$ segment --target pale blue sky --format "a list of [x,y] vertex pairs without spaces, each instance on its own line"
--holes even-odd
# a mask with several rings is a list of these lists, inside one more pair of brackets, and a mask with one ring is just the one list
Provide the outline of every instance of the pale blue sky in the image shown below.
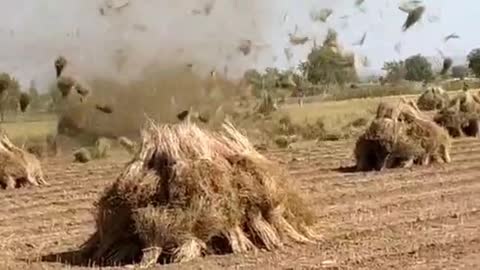
[[[480,35],[476,33],[476,26],[480,21],[480,2],[472,0],[423,0],[427,8],[422,21],[404,33],[400,29],[407,15],[398,9],[399,0],[364,0],[365,14],[354,7],[355,0],[263,0],[216,0],[210,16],[191,15],[191,10],[201,8],[208,0],[131,0],[131,5],[120,12],[101,17],[97,9],[103,1],[95,0],[0,0],[2,11],[0,18],[0,41],[2,45],[0,70],[14,73],[25,86],[31,78],[44,85],[53,80],[52,60],[59,54],[63,54],[75,61],[86,74],[98,73],[126,78],[134,77],[141,67],[154,58],[165,64],[190,61],[201,63],[208,69],[215,66],[222,71],[225,64],[232,72],[251,67],[262,68],[273,65],[284,67],[295,64],[304,59],[313,44],[309,43],[293,48],[294,58],[289,65],[282,50],[289,46],[288,35],[298,25],[298,33],[307,35],[321,42],[329,26],[338,30],[342,47],[369,58],[373,70],[379,70],[385,60],[404,58],[413,54],[437,55],[436,48],[440,49],[448,55],[463,56],[473,48],[480,47]],[[130,56],[129,61],[130,68],[119,74],[113,67],[112,58],[116,49],[122,49]],[[265,45],[248,56],[241,55],[236,49],[240,39],[252,39],[256,44]],[[312,22],[309,15],[311,11],[330,7],[335,11],[326,23]],[[364,31],[368,32],[363,47],[355,47],[350,45],[362,37]],[[462,37],[444,44],[443,37],[454,32]],[[397,42],[402,42],[402,50],[400,55],[393,49]],[[141,24],[148,28],[145,32],[134,30]],[[435,22],[428,22],[430,16],[436,16],[440,19]],[[349,15],[345,21],[339,17]],[[283,20],[287,12],[287,21]],[[278,60],[273,62],[274,55]]]

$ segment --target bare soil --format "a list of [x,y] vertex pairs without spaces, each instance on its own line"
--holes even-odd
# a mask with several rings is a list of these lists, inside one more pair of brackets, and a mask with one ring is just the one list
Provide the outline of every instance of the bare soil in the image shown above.
[[[187,263],[157,266],[163,269],[377,269],[480,269],[480,141],[466,138],[454,141],[452,155],[453,163],[366,173],[348,172],[347,167],[353,165],[352,155],[353,141],[330,142],[281,150],[270,150],[267,155],[279,160],[286,165],[306,196],[312,199],[318,218],[317,231],[323,235],[323,241],[313,245],[288,245],[277,251],[243,255],[210,256]],[[116,179],[127,158],[123,157],[84,164],[71,164],[71,158],[45,160],[43,164],[50,186],[9,191],[0,191],[0,250],[3,255],[0,260],[0,269],[88,269],[83,267],[38,260],[45,255],[75,251],[94,232],[93,203],[105,187]]]

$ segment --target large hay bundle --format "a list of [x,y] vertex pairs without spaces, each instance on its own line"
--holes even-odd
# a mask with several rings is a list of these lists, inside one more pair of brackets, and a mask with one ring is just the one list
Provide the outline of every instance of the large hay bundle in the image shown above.
[[442,109],[449,104],[449,97],[446,91],[444,90],[440,87],[432,87],[423,92],[421,96],[418,98],[417,103],[419,109],[426,111],[430,111],[440,109]]
[[373,120],[371,124],[364,133],[358,139],[355,146],[354,154],[356,161],[356,167],[358,171],[381,170],[385,168],[410,167],[424,152],[420,145],[411,140],[406,133],[407,127],[403,122],[399,122],[388,118],[379,118]]
[[106,190],[97,205],[96,222],[97,231],[85,244],[85,258],[111,263],[131,262],[141,260],[143,265],[155,263],[160,259],[169,262],[181,262],[207,254],[215,254],[228,252],[241,253],[261,247],[271,250],[280,246],[288,238],[300,242],[308,242],[315,237],[309,229],[314,217],[279,168],[257,152],[247,139],[230,124],[224,124],[224,133],[207,132],[190,123],[158,126],[150,122],[142,132],[143,142],[136,156],[111,187]]
[[29,185],[39,186],[40,185],[48,185],[45,179],[38,159],[33,155],[16,146],[10,141],[5,133],[1,130],[0,139],[0,186],[5,189],[17,188]]
[[381,103],[378,108],[376,118],[365,132],[357,141],[354,152],[358,170],[380,170],[384,168],[403,167],[408,167],[416,163],[427,165],[431,159],[437,160],[440,158],[446,163],[450,162],[449,147],[450,149],[450,138],[447,131],[423,115],[415,105],[403,99],[399,104]]

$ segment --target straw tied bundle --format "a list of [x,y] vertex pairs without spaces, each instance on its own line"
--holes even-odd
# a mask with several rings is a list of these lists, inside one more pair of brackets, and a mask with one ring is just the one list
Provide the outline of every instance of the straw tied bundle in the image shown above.
[[133,161],[129,164],[114,184],[108,188],[98,203],[96,221],[97,231],[85,244],[86,259],[109,263],[125,263],[141,261],[142,266],[158,262],[182,262],[208,254],[241,253],[262,248],[271,250],[281,246],[285,241],[310,242],[316,237],[309,228],[315,220],[303,201],[288,182],[285,173],[279,173],[278,167],[257,152],[247,139],[229,123],[224,123],[222,133],[207,132],[190,123],[158,126],[150,121],[142,135],[143,139],[141,147]]

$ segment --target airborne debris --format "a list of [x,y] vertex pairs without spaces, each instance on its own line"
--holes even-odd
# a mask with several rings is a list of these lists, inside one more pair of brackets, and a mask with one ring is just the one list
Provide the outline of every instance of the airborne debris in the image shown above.
[[147,30],[147,29],[146,25],[142,24],[135,23],[137,24],[133,24],[133,28],[138,31],[142,32],[146,32]]
[[401,42],[397,42],[394,47],[395,51],[399,54],[401,53],[401,49],[402,45]]
[[205,4],[202,9],[193,9],[191,13],[194,15],[200,15],[202,14],[206,16],[210,15],[210,14],[213,9],[215,3],[216,2],[212,1]]
[[404,32],[407,30],[414,24],[421,19],[422,16],[425,10],[425,8],[424,6],[420,6],[418,7],[417,7],[408,13],[408,16],[402,28]]
[[437,22],[441,19],[437,16],[435,15],[432,15],[428,16],[428,21],[431,23]]
[[289,36],[290,43],[295,46],[296,45],[303,45],[308,41],[310,40],[309,37],[299,37],[294,35],[290,33]]
[[113,108],[112,110],[111,106],[107,105],[97,105],[99,104],[95,105],[95,108],[100,111],[104,113],[109,114],[113,113]]
[[422,3],[421,1],[415,0],[411,0],[409,1],[405,1],[401,3],[398,7],[400,10],[406,13],[410,13],[411,12],[415,9],[419,7]]
[[441,74],[443,75],[446,74],[451,67],[453,63],[453,61],[450,57],[446,57],[445,59],[444,57],[442,69],[440,73]]
[[178,114],[177,115],[177,119],[181,121],[185,120],[185,119],[189,114],[190,113],[189,110],[185,110],[183,111]]
[[108,8],[113,9],[119,10],[129,5],[129,0],[107,0],[105,3]]
[[460,37],[460,36],[454,33],[453,33],[449,35],[444,38],[445,43],[446,42],[451,39],[459,39]]
[[206,3],[203,9],[204,13],[206,16],[210,15],[211,12],[214,6],[215,2],[214,1],[210,1],[212,2],[208,2],[207,5]]
[[284,53],[286,57],[287,60],[290,61],[291,61],[291,60],[293,57],[293,53],[292,53],[290,48],[284,48]]
[[354,43],[353,45],[361,46],[363,45],[367,35],[367,32],[364,32],[364,33],[360,40]]
[[19,103],[21,112],[25,112],[31,101],[30,95],[26,93],[22,92],[19,97]]
[[333,10],[328,8],[324,8],[319,11],[312,11],[310,14],[311,20],[313,21],[317,21],[326,22],[327,20],[333,12]]
[[238,45],[238,50],[241,52],[246,56],[246,55],[250,54],[252,46],[252,41],[250,40],[242,40],[239,46]]
[[359,6],[363,4],[365,0],[356,0],[355,3],[356,6]]

